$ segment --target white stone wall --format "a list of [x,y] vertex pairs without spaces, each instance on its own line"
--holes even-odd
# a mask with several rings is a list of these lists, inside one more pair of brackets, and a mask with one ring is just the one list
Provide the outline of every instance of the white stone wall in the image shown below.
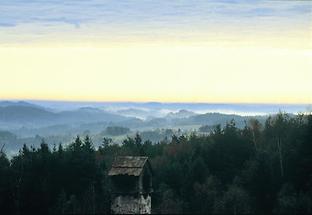
[[139,213],[142,214],[151,214],[151,197],[149,194],[145,199],[143,195],[141,195],[140,200],[140,209]]
[[113,213],[118,214],[150,214],[151,212],[151,197],[148,195],[145,199],[143,195],[141,195],[137,198],[136,198],[132,196],[118,196],[113,200],[111,210],[112,208]]

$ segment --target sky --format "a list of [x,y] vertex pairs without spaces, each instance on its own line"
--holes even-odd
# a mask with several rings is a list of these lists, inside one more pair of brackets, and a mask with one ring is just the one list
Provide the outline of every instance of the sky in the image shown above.
[[179,102],[248,103],[297,103],[312,104],[312,1],[278,0],[265,1],[245,0],[172,0],[88,0],[0,0],[0,99],[27,99],[97,101],[143,101]]

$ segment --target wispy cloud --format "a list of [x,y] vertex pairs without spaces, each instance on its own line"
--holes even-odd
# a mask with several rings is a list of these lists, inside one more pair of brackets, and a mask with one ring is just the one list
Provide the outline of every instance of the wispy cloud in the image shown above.
[[278,18],[311,15],[311,2],[307,1],[256,1],[234,0],[212,1],[197,1],[193,0],[183,1],[173,1],[161,0],[157,1],[147,0],[138,1],[124,0],[90,0],[88,1],[74,0],[61,1],[57,0],[10,0],[1,2],[0,9],[0,20],[5,21],[6,25],[2,26],[13,25],[18,25],[26,23],[59,23],[70,24],[77,26],[78,23],[82,24],[95,23],[110,24],[127,23],[138,24],[146,22],[160,22],[167,21],[168,24],[181,22],[181,19],[189,19],[203,22],[212,21],[218,19],[233,19],[231,18],[244,19],[247,17],[255,17],[270,16]]
[[88,34],[88,28],[97,29],[97,33],[105,35],[105,29],[117,29],[126,32],[130,30],[132,34],[150,34],[155,35],[162,30],[168,33],[173,30],[181,29],[186,32],[198,32],[209,29],[213,26],[217,26],[223,28],[231,28],[243,25],[245,30],[264,27],[275,28],[269,25],[275,24],[277,26],[286,25],[293,26],[298,24],[306,26],[311,26],[312,13],[311,15],[312,1],[272,1],[240,0],[186,0],[176,1],[160,0],[156,1],[152,0],[71,0],[0,0],[0,36],[8,38],[16,38],[26,33],[36,35],[63,32],[71,28],[71,33]]
[[15,25],[16,24],[10,23],[0,22],[0,27],[14,27]]

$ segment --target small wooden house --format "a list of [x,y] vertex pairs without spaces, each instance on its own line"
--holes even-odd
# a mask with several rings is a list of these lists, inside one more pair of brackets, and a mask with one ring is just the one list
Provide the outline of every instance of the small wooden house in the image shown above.
[[148,159],[148,157],[138,156],[120,156],[116,157],[108,174],[111,180],[112,190],[112,202],[111,209],[113,213],[120,214],[147,214],[151,213],[151,204],[152,182],[152,169]]

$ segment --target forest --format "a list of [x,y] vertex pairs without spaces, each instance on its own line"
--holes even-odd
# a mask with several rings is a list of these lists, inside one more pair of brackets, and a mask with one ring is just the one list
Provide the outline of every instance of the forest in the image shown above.
[[0,206],[1,214],[30,214],[34,213],[49,214],[110,214],[110,181],[107,175],[114,157],[121,155],[143,155],[149,157],[153,170],[153,177],[152,212],[165,214],[172,213],[206,213],[235,214],[254,213],[259,214],[278,213],[285,214],[312,213],[312,114],[289,115],[285,113],[280,113],[269,117],[263,124],[255,119],[248,120],[242,128],[237,127],[234,120],[227,122],[225,126],[213,126],[208,134],[193,133],[189,135],[173,135],[171,139],[157,142],[143,141],[139,133],[134,138],[128,137],[120,145],[112,143],[110,139],[103,136],[103,144],[97,148],[93,145],[92,140],[89,136],[77,137],[71,144],[67,145],[58,144],[51,148],[43,140],[39,147],[29,147],[25,145],[20,149],[18,154],[10,158],[1,149],[0,158]]

